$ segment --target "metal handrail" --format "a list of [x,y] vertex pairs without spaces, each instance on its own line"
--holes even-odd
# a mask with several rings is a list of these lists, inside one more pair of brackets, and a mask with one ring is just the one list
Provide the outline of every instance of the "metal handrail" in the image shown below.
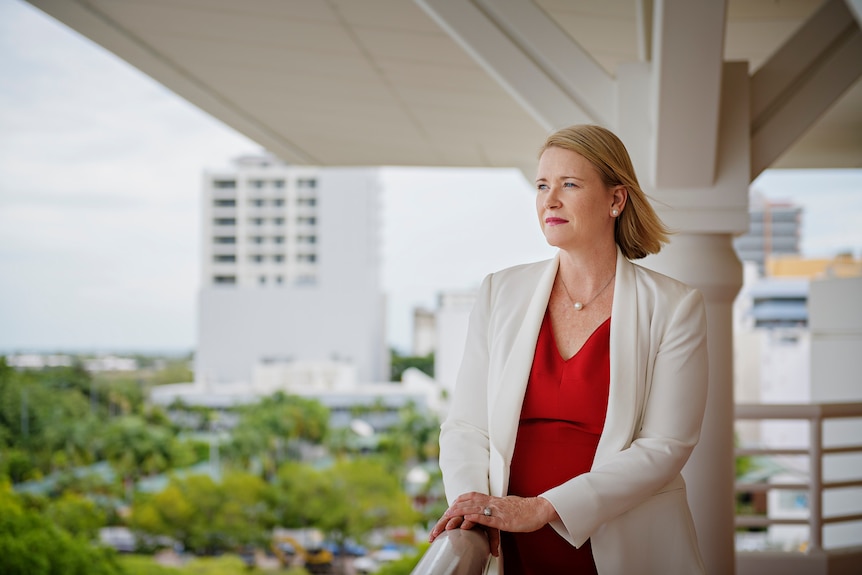
[[862,477],[851,480],[824,482],[823,477],[823,459],[825,455],[844,453],[862,453],[862,445],[848,445],[837,447],[823,447],[823,424],[826,419],[849,418],[862,418],[862,402],[841,403],[787,404],[736,404],[735,409],[735,419],[774,420],[807,420],[809,424],[809,448],[741,448],[736,450],[736,455],[808,455],[810,477],[809,482],[772,484],[735,482],[735,491],[764,492],[774,489],[806,489],[809,494],[809,517],[805,519],[780,519],[749,515],[737,515],[736,526],[743,527],[797,524],[809,524],[810,534],[809,551],[818,551],[822,550],[823,525],[862,520],[862,514],[851,514],[824,518],[822,508],[822,493],[826,489],[853,487],[862,487]]
[[489,543],[484,531],[478,528],[469,530],[456,529],[445,531],[436,538],[410,575],[482,575],[485,569],[490,552]]

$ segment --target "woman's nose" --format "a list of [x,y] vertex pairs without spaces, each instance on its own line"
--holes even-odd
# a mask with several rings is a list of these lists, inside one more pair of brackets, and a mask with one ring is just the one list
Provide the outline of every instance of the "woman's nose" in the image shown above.
[[559,206],[559,195],[557,190],[552,187],[548,191],[544,199],[544,206],[547,208],[554,208]]

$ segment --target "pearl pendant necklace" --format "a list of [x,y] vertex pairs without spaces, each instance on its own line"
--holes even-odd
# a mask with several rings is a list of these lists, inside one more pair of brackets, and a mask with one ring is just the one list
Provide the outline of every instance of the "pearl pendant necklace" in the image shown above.
[[572,298],[567,286],[561,275],[560,278],[567,295],[575,310],[580,311],[595,300],[600,295],[604,292],[613,280],[615,276],[614,272],[602,288],[591,298],[586,302],[576,301]]

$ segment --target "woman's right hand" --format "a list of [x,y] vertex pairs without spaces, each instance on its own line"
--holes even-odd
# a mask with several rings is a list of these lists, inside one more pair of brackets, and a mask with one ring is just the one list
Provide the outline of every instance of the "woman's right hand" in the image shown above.
[[487,527],[466,519],[462,516],[448,516],[445,514],[440,518],[432,529],[429,538],[429,542],[433,542],[443,531],[457,529],[472,529],[477,526],[484,530],[488,539],[490,550],[493,556],[497,557],[499,555],[500,533],[498,529]]

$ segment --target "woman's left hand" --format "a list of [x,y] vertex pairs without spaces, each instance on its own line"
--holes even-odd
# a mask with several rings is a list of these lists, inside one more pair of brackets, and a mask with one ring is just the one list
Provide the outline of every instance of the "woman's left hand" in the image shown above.
[[511,532],[529,532],[536,531],[552,521],[559,519],[557,512],[549,501],[540,497],[523,498],[515,496],[495,497],[475,492],[460,495],[448,509],[441,520],[447,518],[452,519],[463,517],[464,522],[483,525],[490,528]]

